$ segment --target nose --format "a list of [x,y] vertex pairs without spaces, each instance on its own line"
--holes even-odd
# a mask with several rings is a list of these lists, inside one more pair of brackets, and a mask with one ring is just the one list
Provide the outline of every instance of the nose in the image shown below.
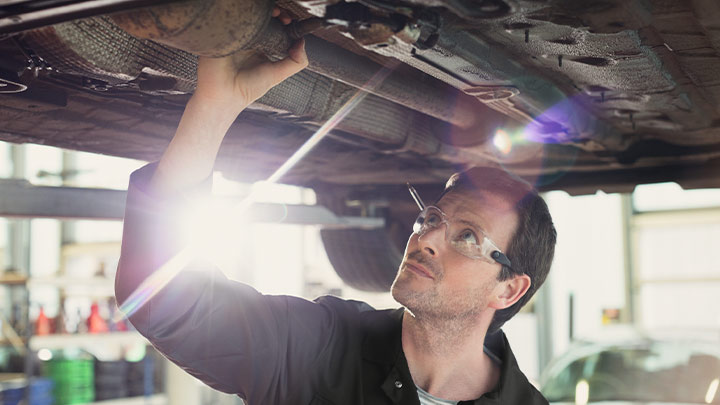
[[420,249],[433,257],[437,256],[440,248],[445,242],[445,224],[442,224],[436,227],[426,229],[426,231],[418,236],[418,244]]

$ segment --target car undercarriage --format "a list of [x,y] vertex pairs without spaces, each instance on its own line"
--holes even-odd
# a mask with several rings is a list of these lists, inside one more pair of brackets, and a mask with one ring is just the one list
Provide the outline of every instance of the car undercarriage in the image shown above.
[[[320,127],[330,122],[333,130],[281,180],[317,190],[320,202],[339,212],[383,215],[389,218],[388,232],[352,230],[325,231],[326,246],[340,240],[334,250],[349,254],[345,248],[363,238],[381,248],[406,238],[407,227],[401,226],[415,210],[403,184],[410,180],[424,196],[436,193],[451,173],[475,165],[501,166],[545,190],[564,190],[576,194],[631,191],[636,184],[675,181],[687,188],[720,186],[720,4],[712,0],[590,0],[423,0],[389,1],[281,0],[103,1],[14,1],[0,7],[0,141],[34,143],[150,161],[157,160],[170,140],[195,83],[197,56],[235,55],[237,63],[248,63],[258,57],[281,59],[294,39],[305,37],[310,67],[269,92],[239,116],[221,149],[216,167],[228,177],[246,182],[266,179]],[[274,5],[288,11],[296,21],[286,28],[270,16]],[[387,267],[383,261],[369,267]],[[397,260],[393,251],[387,260]]]

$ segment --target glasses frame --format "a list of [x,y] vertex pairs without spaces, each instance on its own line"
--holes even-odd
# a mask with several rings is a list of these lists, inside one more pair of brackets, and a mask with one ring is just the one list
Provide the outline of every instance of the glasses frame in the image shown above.
[[[495,262],[507,267],[512,270],[511,261],[482,230],[483,239],[482,245],[488,244],[492,249],[489,255],[482,255],[479,257],[470,256],[457,249],[448,239],[451,222],[447,215],[439,207],[433,206],[426,206],[413,186],[412,187],[408,181],[407,185],[411,195],[421,211],[418,217],[419,218],[422,213],[430,209],[437,210],[440,214],[442,220],[441,224],[432,228],[432,229],[439,228],[443,223],[446,227],[444,238],[447,244],[460,254],[471,259],[478,260],[487,259],[485,260],[491,263]],[[417,219],[413,227],[413,233],[423,236],[427,231],[421,233],[415,230]]]

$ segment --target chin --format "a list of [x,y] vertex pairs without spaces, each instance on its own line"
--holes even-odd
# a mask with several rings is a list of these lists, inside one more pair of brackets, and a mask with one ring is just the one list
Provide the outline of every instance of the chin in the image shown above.
[[[391,287],[391,292],[392,296],[395,300],[406,308],[412,311],[417,307],[422,305],[423,302],[429,300],[428,291],[424,291],[418,283],[414,283],[416,277],[412,274],[400,271]],[[424,289],[428,289],[426,285]]]
[[391,294],[394,299],[403,306],[407,307],[407,300],[410,287],[408,277],[401,270],[397,275],[391,287]]

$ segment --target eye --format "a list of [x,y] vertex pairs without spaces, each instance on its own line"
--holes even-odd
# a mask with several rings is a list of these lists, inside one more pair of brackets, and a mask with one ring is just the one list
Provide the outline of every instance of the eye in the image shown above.
[[458,242],[462,242],[468,244],[475,245],[480,244],[476,235],[473,231],[469,229],[466,229],[461,232],[458,235],[456,239]]
[[437,214],[432,212],[430,212],[425,218],[424,224],[428,226],[433,227],[439,226],[439,225],[442,221],[441,217]]

